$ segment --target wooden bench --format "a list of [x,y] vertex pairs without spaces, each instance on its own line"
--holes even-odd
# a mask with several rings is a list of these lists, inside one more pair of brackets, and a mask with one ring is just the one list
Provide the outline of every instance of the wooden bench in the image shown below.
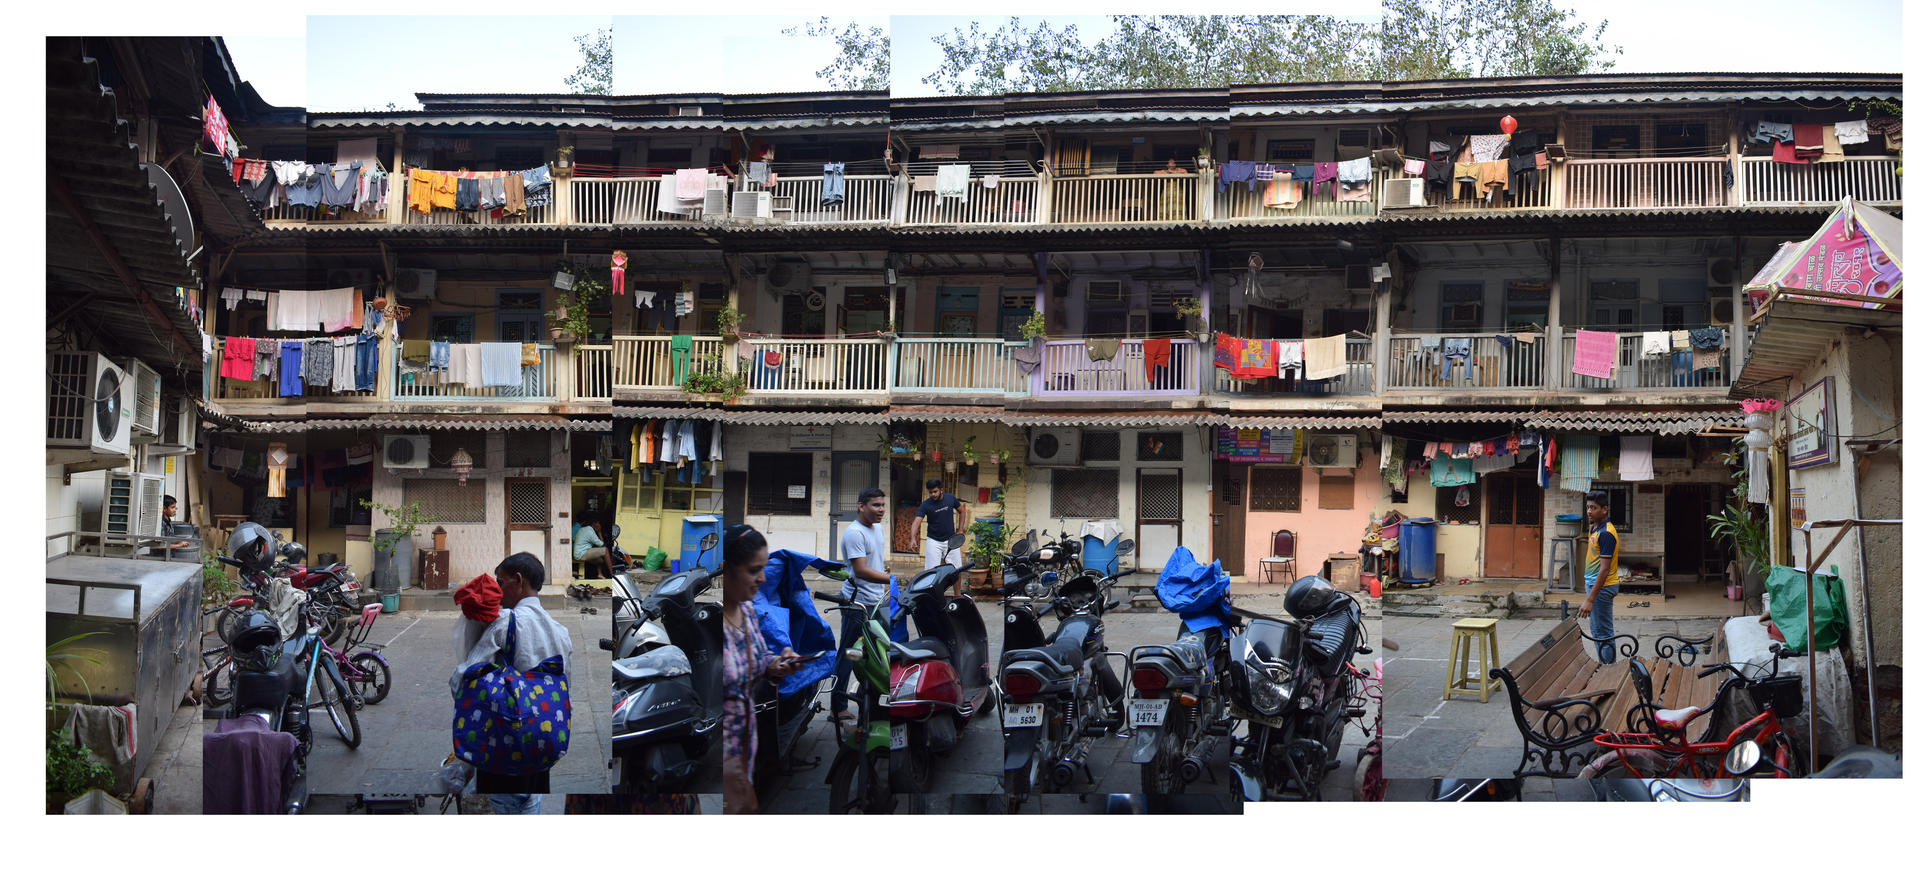
[[[1656,639],[1656,656],[1650,664],[1639,657],[1639,639],[1622,633],[1602,641],[1589,635],[1576,618],[1563,621],[1506,665],[1491,672],[1502,681],[1523,740],[1523,755],[1514,777],[1573,777],[1592,757],[1594,735],[1611,730],[1652,730],[1654,708],[1704,704],[1713,696],[1715,679],[1699,680],[1687,669],[1713,662],[1710,649],[1724,655],[1724,637],[1693,640],[1665,634]],[[1614,644],[1616,662],[1602,665],[1586,650],[1583,641]],[[1637,687],[1629,668],[1638,660],[1648,671],[1644,687]],[[1689,723],[1688,734],[1695,734],[1696,725]]]

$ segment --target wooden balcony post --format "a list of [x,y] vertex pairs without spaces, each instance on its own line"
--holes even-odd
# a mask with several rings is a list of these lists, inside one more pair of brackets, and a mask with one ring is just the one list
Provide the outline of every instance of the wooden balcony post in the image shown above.
[[892,393],[897,383],[898,356],[900,341],[896,338],[885,340],[884,372],[882,378],[883,383],[880,389],[884,392]]
[[1052,203],[1053,199],[1052,176],[1049,171],[1042,171],[1038,177],[1038,182],[1036,200],[1036,222],[1040,224],[1047,224],[1052,222]]
[[575,355],[575,344],[553,346],[553,362],[548,364],[549,374],[554,384],[556,402],[565,403],[575,401],[578,383],[581,377],[577,370],[580,361]]
[[1374,295],[1375,321],[1371,354],[1374,378],[1372,392],[1377,396],[1384,397],[1386,391],[1391,353],[1391,330],[1390,323],[1392,286],[1398,281],[1408,289],[1412,288],[1411,279],[1394,277],[1383,284],[1377,285]]
[[1198,202],[1199,218],[1204,222],[1213,223],[1215,216],[1215,200],[1213,196],[1215,186],[1214,182],[1216,171],[1210,167],[1201,172],[1198,176],[1198,182],[1194,198]]
[[384,324],[378,338],[377,348],[379,361],[374,399],[380,402],[389,402],[396,396],[397,390],[395,386],[398,354],[397,343],[388,327]]
[[[1730,386],[1737,380],[1739,372],[1744,368],[1748,335],[1748,321],[1750,317],[1747,297],[1742,287],[1736,286],[1732,289],[1733,296],[1734,318],[1733,325],[1727,330],[1730,335],[1727,352],[1728,356],[1725,371]],[[1737,274],[1744,242],[1742,237],[1735,235],[1733,243],[1733,258]]]
[[1561,316],[1563,298],[1561,264],[1561,242],[1557,235],[1549,238],[1549,263],[1550,267],[1549,306],[1546,345],[1543,367],[1545,373],[1541,377],[1541,390],[1553,390],[1562,389],[1562,349],[1564,344]]

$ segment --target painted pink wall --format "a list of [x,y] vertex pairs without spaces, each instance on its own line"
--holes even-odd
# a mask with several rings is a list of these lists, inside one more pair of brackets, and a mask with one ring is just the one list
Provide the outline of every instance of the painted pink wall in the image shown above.
[[[1357,552],[1369,522],[1369,515],[1381,500],[1385,487],[1380,476],[1379,454],[1362,451],[1355,471],[1354,509],[1346,510],[1319,509],[1319,470],[1309,467],[1304,470],[1302,481],[1302,511],[1297,513],[1262,512],[1248,511],[1246,527],[1246,552],[1242,566],[1250,580],[1260,581],[1259,559],[1270,554],[1271,533],[1285,529],[1294,531],[1296,546],[1296,567],[1299,575],[1318,574],[1328,554]],[[1331,470],[1336,474],[1345,474],[1340,470]]]

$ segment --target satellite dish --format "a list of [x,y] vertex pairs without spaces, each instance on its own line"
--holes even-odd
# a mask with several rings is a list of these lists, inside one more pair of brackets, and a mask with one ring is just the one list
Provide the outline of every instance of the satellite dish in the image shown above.
[[149,185],[153,187],[156,200],[163,208],[184,253],[191,251],[195,241],[193,225],[186,197],[181,189],[166,171],[157,164],[143,163],[142,167],[146,172]]
[[807,295],[805,302],[809,311],[820,311],[824,309],[825,299],[824,294],[817,290],[814,290]]

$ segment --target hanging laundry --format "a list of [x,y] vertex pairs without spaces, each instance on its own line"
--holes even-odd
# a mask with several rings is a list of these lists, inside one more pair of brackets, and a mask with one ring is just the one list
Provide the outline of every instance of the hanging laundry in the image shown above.
[[1852,145],[1866,142],[1869,136],[1868,124],[1866,120],[1860,120],[1840,122],[1833,126],[1838,143],[1844,145]]
[[981,181],[982,188],[989,191],[997,189],[1001,181],[1001,175],[995,174],[988,174],[983,177]]
[[355,355],[354,388],[357,391],[372,391],[376,389],[379,358],[378,338],[370,334],[362,334],[358,339]]
[[1577,330],[1572,373],[1605,379],[1613,379],[1616,364],[1618,344],[1616,333],[1585,330]]
[[449,368],[451,352],[449,343],[444,341],[433,341],[428,344],[430,352],[426,361],[429,371],[438,371],[445,372]]
[[1598,475],[1599,439],[1591,436],[1573,436],[1561,451],[1559,488],[1583,494],[1591,489],[1591,483]]
[[1674,330],[1669,333],[1669,347],[1675,351],[1688,351],[1692,348],[1691,333],[1687,330]]
[[714,463],[719,463],[723,461],[722,422],[714,421],[712,426],[708,456],[709,460]]
[[1304,340],[1302,345],[1306,380],[1327,380],[1341,377],[1345,374],[1347,367],[1345,336],[1341,335]]
[[1774,142],[1791,141],[1793,137],[1793,129],[1790,123],[1761,121],[1756,123],[1748,142]]
[[823,168],[821,205],[826,206],[839,206],[845,202],[845,193],[844,163],[824,163]]
[[1488,134],[1484,135],[1470,135],[1469,140],[1469,150],[1475,162],[1492,162],[1500,158],[1508,143],[1505,136],[1501,134]]
[[318,330],[325,332],[336,332],[350,327],[361,310],[356,288],[345,287],[326,290],[308,291]]
[[279,391],[281,396],[298,396],[303,394],[302,350],[303,344],[298,341],[281,341],[280,346],[280,361],[278,365],[279,379]]
[[1693,371],[1698,372],[1722,368],[1725,352],[1721,350],[1697,351],[1693,356]]
[[1087,339],[1085,343],[1085,349],[1088,360],[1096,362],[1112,361],[1120,349],[1122,342],[1118,339]]
[[481,385],[487,387],[518,387],[522,385],[521,348],[519,342],[489,342],[479,344]]
[[1455,171],[1455,163],[1436,158],[1428,161],[1422,178],[1427,182],[1427,188],[1434,192],[1436,196],[1444,195],[1453,182]]
[[1263,206],[1278,209],[1292,209],[1298,206],[1304,195],[1305,183],[1292,178],[1290,174],[1277,174],[1275,180],[1269,183],[1263,199]]
[[1230,161],[1222,165],[1216,184],[1216,192],[1224,192],[1229,183],[1240,182],[1248,182],[1251,186],[1255,171],[1255,163],[1251,161]]
[[519,365],[523,367],[530,366],[536,366],[540,364],[541,358],[538,343],[527,342],[520,345],[520,358]]
[[502,209],[505,205],[505,188],[504,177],[497,175],[477,178],[478,187],[479,209],[488,211]]
[[1516,461],[1516,456],[1511,454],[1505,455],[1483,455],[1472,460],[1471,467],[1474,473],[1479,474],[1494,472],[1501,472],[1512,468]]
[[464,177],[455,180],[455,209],[463,211],[474,211],[480,208],[478,180]]
[[302,377],[308,394],[331,388],[333,376],[333,347],[329,338],[307,339],[304,344],[303,353]]
[[1430,140],[1429,145],[1429,157],[1436,159],[1454,152],[1454,145],[1438,140]]
[[748,182],[763,185],[768,183],[770,171],[769,162],[750,162],[747,176]]
[[[1012,348],[1012,356],[1023,375],[1030,375],[1040,367],[1042,360],[1042,347],[1036,342],[1030,342],[1025,346],[1017,346]],[[1216,350],[1216,359],[1219,354]]]
[[1164,338],[1143,340],[1142,348],[1144,367],[1147,374],[1150,378],[1154,370],[1166,366],[1170,363],[1172,351],[1172,340]]
[[1822,126],[1816,123],[1797,123],[1793,126],[1793,146],[1796,152],[1805,153],[1809,152],[1818,153],[1823,145]]
[[1278,373],[1275,362],[1272,343],[1266,340],[1243,339],[1238,347],[1236,360],[1229,372],[1231,377],[1241,380],[1251,380],[1260,378],[1277,377]]
[[552,196],[551,178],[548,166],[542,164],[520,172],[523,181],[525,200],[525,207],[529,208],[550,206]]
[[1367,202],[1372,200],[1370,181],[1360,183],[1340,183],[1337,202]]
[[1509,162],[1496,160],[1480,164],[1480,172],[1476,179],[1477,193],[1483,198],[1490,201],[1495,192],[1506,189],[1509,178]]
[[1270,340],[1277,375],[1281,372],[1293,373],[1288,377],[1299,377],[1299,373],[1303,373],[1305,366],[1305,350],[1303,340]]
[[676,176],[662,176],[658,185],[655,209],[662,213],[681,215],[686,215],[692,212],[696,206],[683,202],[678,196],[676,186]]
[[520,174],[510,174],[503,179],[503,196],[504,200],[503,213],[507,216],[521,216],[525,214],[526,205],[524,179]]
[[252,376],[253,380],[265,379],[271,381],[276,377],[280,354],[278,344],[272,340],[258,340],[256,344]]
[[1372,161],[1370,157],[1341,162],[1337,166],[1337,177],[1340,182],[1345,183],[1369,182],[1372,177]]
[[624,250],[617,250],[612,253],[611,260],[611,266],[610,285],[613,295],[620,296],[625,295],[625,277],[628,258]]
[[1691,347],[1698,350],[1718,350],[1724,342],[1724,333],[1720,327],[1711,326],[1698,329],[1694,329],[1689,332]]
[[956,200],[962,204],[967,203],[967,191],[971,165],[959,164],[940,165],[936,175],[936,196],[941,199]]
[[336,392],[353,392],[356,388],[356,376],[358,344],[356,337],[338,337],[332,340],[333,373],[331,383],[331,389]]
[[253,379],[255,349],[255,340],[248,338],[228,338],[225,342],[219,375],[223,378],[240,381],[249,381]]
[[1772,160],[1777,163],[1790,163],[1801,164],[1808,163],[1808,159],[1800,156],[1796,151],[1791,143],[1785,142],[1775,142],[1772,147]]
[[1653,331],[1643,333],[1641,357],[1651,357],[1670,353],[1672,349],[1670,342],[1670,333],[1666,331]]
[[1620,440],[1619,474],[1622,481],[1645,481],[1654,479],[1652,449],[1653,438],[1649,436],[1622,436]]
[[935,192],[937,187],[937,175],[915,175],[910,178],[912,192]]
[[1339,164],[1335,162],[1317,162],[1313,164],[1312,183],[1313,192],[1317,195],[1322,194],[1329,184],[1337,183]]
[[344,166],[323,167],[320,181],[321,187],[320,204],[337,207],[347,207],[352,205],[357,194],[360,181],[361,171],[360,164],[357,162]]
[[433,355],[434,346],[444,342],[433,342],[426,340],[416,340],[410,339],[401,341],[401,357],[403,361],[428,363]]
[[1404,160],[1403,165],[1403,171],[1407,176],[1414,177],[1419,177],[1424,174],[1427,163],[1425,160],[1409,158]]
[[703,168],[679,169],[675,174],[675,195],[681,201],[702,201],[707,187],[707,171]]
[[1821,127],[1822,135],[1820,153],[1811,159],[1815,162],[1843,161],[1845,157],[1842,145],[1838,139],[1835,127],[1831,125]]
[[1473,376],[1472,339],[1461,337],[1450,337],[1442,342],[1441,378],[1448,381],[1452,379],[1453,366],[1456,361],[1460,362],[1464,369],[1463,377],[1470,381]]
[[1455,457],[1443,451],[1433,456],[1429,476],[1430,484],[1434,487],[1447,487],[1471,485],[1477,480],[1470,461],[1462,457]]

